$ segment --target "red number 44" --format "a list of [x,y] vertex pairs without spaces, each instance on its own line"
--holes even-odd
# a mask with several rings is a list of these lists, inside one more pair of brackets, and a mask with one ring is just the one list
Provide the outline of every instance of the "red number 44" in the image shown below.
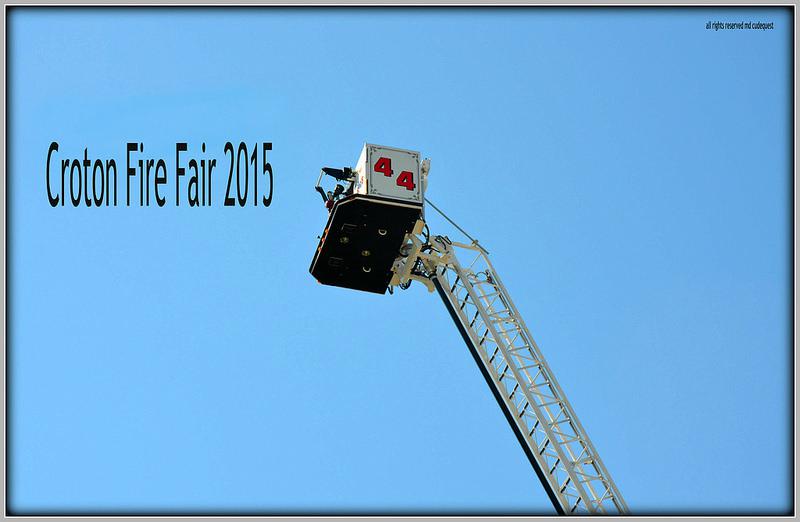
[[[383,173],[385,177],[390,177],[394,174],[391,168],[391,158],[382,157],[378,159],[373,168],[373,171]],[[414,190],[416,186],[413,179],[413,173],[410,171],[402,171],[396,181],[396,185],[404,187],[408,190]]]

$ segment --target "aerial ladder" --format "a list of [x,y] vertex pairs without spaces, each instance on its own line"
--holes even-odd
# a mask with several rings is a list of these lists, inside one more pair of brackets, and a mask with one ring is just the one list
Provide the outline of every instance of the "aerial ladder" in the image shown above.
[[[330,214],[309,271],[320,283],[383,294],[396,288],[407,289],[415,280],[440,296],[558,514],[628,514],[627,505],[552,372],[489,258],[485,248],[469,236],[471,243],[456,242],[443,235],[431,236],[424,215],[425,203],[441,213],[424,195],[430,164],[429,160],[420,161],[419,152],[365,143],[355,168],[323,168],[316,186]],[[327,191],[320,185],[325,174],[339,181],[333,190]],[[445,218],[461,230],[455,223],[442,213]]]

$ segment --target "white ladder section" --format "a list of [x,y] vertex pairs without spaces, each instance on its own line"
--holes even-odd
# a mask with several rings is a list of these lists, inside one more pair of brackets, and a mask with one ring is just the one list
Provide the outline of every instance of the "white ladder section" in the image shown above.
[[[411,257],[418,257],[451,314],[536,471],[557,511],[562,514],[628,514],[627,506],[544,358],[483,249],[477,243],[470,245],[452,242],[444,237],[438,236],[430,242],[432,248],[422,253],[416,247]],[[456,254],[457,249],[463,255],[476,256],[469,265],[462,265]],[[421,244],[413,237],[412,241],[416,246]]]

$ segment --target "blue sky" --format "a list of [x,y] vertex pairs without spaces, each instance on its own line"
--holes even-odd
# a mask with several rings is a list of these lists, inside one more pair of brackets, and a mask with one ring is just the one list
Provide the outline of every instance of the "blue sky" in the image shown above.
[[[380,296],[317,285],[307,270],[327,215],[312,187],[321,166],[353,165],[364,141],[418,150],[433,160],[427,195],[483,243],[633,513],[779,512],[790,507],[791,433],[791,13],[786,9],[688,9],[229,9],[12,10],[9,19],[9,417],[10,509],[17,511],[415,512],[474,511],[553,513],[549,501],[438,297],[417,286],[396,295]],[[274,200],[269,208],[223,208],[224,171],[214,178],[214,207],[50,208],[44,183],[47,147],[56,140],[60,158],[113,158],[124,166],[126,141],[142,141],[146,156],[172,161],[177,140],[197,151],[203,141],[222,165],[225,141],[273,142]],[[707,21],[774,21],[772,31],[706,31]],[[456,235],[443,221],[431,215],[432,231]]]

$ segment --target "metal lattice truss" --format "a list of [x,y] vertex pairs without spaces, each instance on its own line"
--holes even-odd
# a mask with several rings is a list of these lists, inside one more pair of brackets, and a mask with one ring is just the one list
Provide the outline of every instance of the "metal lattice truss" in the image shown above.
[[[396,281],[418,280],[438,290],[471,348],[493,390],[558,512],[562,514],[596,513],[601,514],[626,514],[627,506],[583,428],[483,249],[477,243],[470,245],[452,242],[441,235],[426,244],[409,234],[408,256],[396,264]],[[465,259],[473,259],[468,265],[461,265],[456,250]]]

